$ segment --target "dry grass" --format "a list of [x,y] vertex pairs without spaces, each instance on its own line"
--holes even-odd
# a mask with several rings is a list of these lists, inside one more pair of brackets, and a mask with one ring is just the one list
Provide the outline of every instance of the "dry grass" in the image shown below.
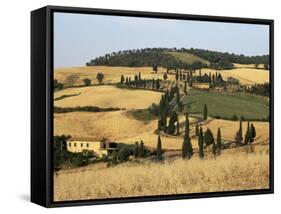
[[[59,68],[55,69],[54,74],[54,79],[56,79],[60,82],[65,84],[66,86],[75,85],[83,85],[83,79],[88,78],[92,80],[92,83],[97,84],[96,76],[98,72],[104,73],[104,83],[115,83],[120,82],[121,75],[134,79],[134,75],[135,75],[141,72],[143,78],[149,79],[156,78],[163,79],[163,75],[167,70],[163,68],[158,68],[158,72],[156,73],[152,71],[152,67],[123,67],[101,66],[89,66],[87,67],[79,67]],[[168,75],[168,80],[173,80],[175,79],[174,75]]]
[[246,154],[246,153],[223,154],[216,159],[199,160],[197,156],[188,161],[178,159],[171,162],[165,162],[165,164],[148,162],[140,164],[134,163],[127,163],[113,167],[108,168],[97,165],[87,167],[68,171],[60,171],[54,175],[54,201],[69,200],[77,200],[140,196],[173,194],[196,193],[208,192],[229,191],[259,189],[264,189],[269,188],[269,156],[264,150],[263,152]]
[[[244,64],[234,63],[235,68],[256,68],[255,65],[256,64]],[[259,64],[258,67],[260,69],[264,69],[264,64]]]
[[[152,148],[156,148],[157,136],[154,132],[157,126],[158,120],[153,120],[146,122],[139,121],[127,115],[125,111],[118,111],[114,112],[101,112],[97,113],[81,112],[76,112],[61,114],[54,114],[54,135],[70,134],[73,137],[81,137],[97,139],[101,139],[105,137],[111,140],[132,144],[141,139],[145,142],[145,145]],[[204,131],[209,127],[212,131],[216,139],[217,128],[221,128],[222,136],[224,140],[233,140],[235,132],[239,129],[239,121],[231,121],[214,119],[202,126]],[[182,136],[170,136],[162,135],[161,137],[163,149],[176,150],[181,149],[183,138]],[[253,143],[259,143],[257,144],[268,142],[269,136],[269,123],[265,122],[254,122],[257,134],[256,141]],[[180,131],[183,135],[184,129],[183,123],[185,118],[181,115],[179,120],[181,125]],[[193,138],[192,143],[194,148],[198,147],[197,139]],[[191,136],[195,134],[195,125],[191,125]],[[245,133],[247,124],[245,121],[243,124],[243,134]],[[189,120],[191,124],[197,119],[190,117]]]
[[153,103],[158,103],[161,97],[162,93],[153,91],[143,90],[121,89],[117,88],[113,86],[108,86],[104,85],[102,86],[87,87],[73,88],[69,88],[61,91],[55,92],[54,97],[55,98],[59,97],[63,95],[75,94],[79,94],[81,95],[74,96],[56,101],[54,101],[54,105],[60,107],[66,107],[87,106],[110,107],[116,107],[130,109],[143,109],[149,107]]
[[[231,77],[235,78],[239,80],[241,84],[246,85],[252,85],[258,83],[262,83],[269,82],[269,71],[261,69],[247,68],[235,68],[237,69],[228,70],[224,70],[218,71],[222,76],[224,80],[227,80],[227,77]],[[216,72],[216,70],[205,68],[201,70],[202,74],[211,72],[212,74]],[[197,73],[198,75],[199,71],[197,71]]]

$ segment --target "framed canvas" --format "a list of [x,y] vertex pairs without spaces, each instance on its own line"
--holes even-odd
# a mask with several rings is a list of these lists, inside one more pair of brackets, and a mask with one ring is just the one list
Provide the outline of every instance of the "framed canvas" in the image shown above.
[[274,67],[273,58],[273,20],[147,12],[48,6],[31,12],[31,201],[46,207],[51,207],[179,199],[273,193],[274,180],[273,163],[273,75]]

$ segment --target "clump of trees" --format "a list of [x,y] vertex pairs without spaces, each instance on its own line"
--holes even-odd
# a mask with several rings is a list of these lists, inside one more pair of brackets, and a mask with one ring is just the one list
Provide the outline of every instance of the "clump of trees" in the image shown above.
[[54,91],[63,89],[63,86],[65,86],[61,83],[57,81],[59,80],[54,79],[53,82],[53,89],[56,90]]
[[[177,85],[168,90],[167,90],[161,98],[158,109],[158,118],[159,116],[158,123],[158,131],[162,130],[167,133],[173,135],[179,135],[179,120],[177,111],[174,109],[177,109],[180,113],[183,109],[183,104],[180,100],[180,98],[179,89]],[[174,99],[176,102],[177,108],[174,108],[174,106],[170,106],[170,102]]]
[[85,86],[90,86],[91,84],[91,79],[87,78],[85,78],[84,77],[83,82]]
[[[253,143],[256,136],[256,130],[254,124],[248,121],[247,126],[247,128],[243,139],[242,124],[242,120],[241,118],[239,123],[239,127],[238,131],[236,133],[235,138],[235,142],[239,145],[248,145]],[[243,140],[244,138],[244,142]]]
[[161,86],[161,80],[159,79],[145,79],[141,77],[141,73],[139,71],[139,74],[134,76],[133,80],[132,81],[131,77],[124,77],[124,75],[121,75],[120,79],[120,83],[122,87],[127,86],[125,87],[134,88],[140,88],[147,89],[160,90]]
[[[233,63],[249,64],[253,64],[260,63],[265,65],[265,69],[269,69],[269,55],[257,56],[250,56],[238,55],[230,53],[221,52],[190,48],[191,49],[181,48],[180,49],[174,48],[146,48],[144,49],[139,49],[127,50],[109,53],[102,56],[95,58],[85,64],[88,66],[104,65],[111,66],[142,67],[146,66],[154,68],[157,66],[166,68],[168,73],[170,70],[177,69],[192,70],[199,69],[205,67],[211,67],[218,70],[221,69],[233,69]],[[205,60],[207,60],[211,63],[209,65],[203,61],[196,61],[190,64],[182,62],[182,61],[167,52],[190,53],[200,57]]]
[[104,78],[104,74],[99,72],[99,74],[98,72],[96,78],[98,81],[100,85],[102,83]]
[[246,92],[257,95],[264,96],[269,96],[270,94],[270,83],[265,83],[261,84],[257,84],[253,85],[250,87],[246,87],[245,90]]

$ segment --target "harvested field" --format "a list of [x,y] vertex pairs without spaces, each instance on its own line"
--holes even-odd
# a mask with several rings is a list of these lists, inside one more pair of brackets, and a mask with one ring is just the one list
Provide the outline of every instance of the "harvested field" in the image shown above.
[[104,85],[102,86],[94,86],[84,87],[70,88],[56,92],[55,91],[54,97],[55,99],[64,95],[75,94],[79,94],[79,95],[66,98],[60,100],[54,101],[54,106],[61,107],[91,106],[96,106],[105,108],[108,107],[124,108],[129,109],[141,109],[148,108],[153,103],[159,103],[162,93],[153,91],[145,90],[119,89],[113,86],[108,86]]

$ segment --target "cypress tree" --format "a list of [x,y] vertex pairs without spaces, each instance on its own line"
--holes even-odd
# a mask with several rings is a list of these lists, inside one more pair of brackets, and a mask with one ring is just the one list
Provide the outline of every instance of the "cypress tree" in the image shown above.
[[162,148],[160,135],[158,135],[157,150],[157,160],[160,161],[162,160]]
[[121,76],[120,83],[123,84],[125,80],[124,76],[122,74]]
[[250,133],[250,127],[249,122],[248,120],[247,127],[247,128],[244,139],[244,144],[247,145],[249,144],[251,138]]
[[204,158],[204,154],[203,145],[204,139],[202,127],[200,127],[199,135],[198,139],[199,153],[199,157],[200,159]]
[[199,127],[198,123],[196,124],[195,135],[198,136],[199,136]]
[[143,159],[145,152],[144,143],[141,139],[140,144],[140,157],[142,157]]
[[175,77],[177,82],[179,77],[178,69],[176,72],[176,76]]
[[239,129],[236,134],[235,139],[235,140],[237,144],[241,144],[243,139],[242,134],[242,120],[240,117],[239,128]]
[[139,144],[137,140],[135,143],[135,150],[134,154],[135,158],[139,157]]
[[252,122],[250,130],[250,141],[251,145],[254,140],[256,136],[256,131],[254,126]]
[[186,114],[185,129],[184,140],[182,146],[182,158],[185,159],[185,158],[190,159],[193,154],[193,150],[192,145],[190,140],[189,131],[190,131],[189,127],[189,123],[188,114]]
[[220,128],[218,128],[217,135],[217,146],[218,154],[222,153],[221,152],[222,145],[221,138],[221,133]]
[[129,80],[127,76],[126,79],[126,80],[125,84],[128,85],[129,84]]
[[155,89],[155,79],[153,77],[152,82],[152,89]]
[[204,104],[203,115],[203,119],[206,120],[207,120],[208,115],[208,111],[207,106],[208,105]]
[[184,85],[184,93],[187,94],[187,82],[185,80]]
[[141,72],[139,72],[138,79],[141,80]]
[[212,133],[210,129],[208,128],[205,133],[204,139],[206,147],[212,145],[215,141]]

